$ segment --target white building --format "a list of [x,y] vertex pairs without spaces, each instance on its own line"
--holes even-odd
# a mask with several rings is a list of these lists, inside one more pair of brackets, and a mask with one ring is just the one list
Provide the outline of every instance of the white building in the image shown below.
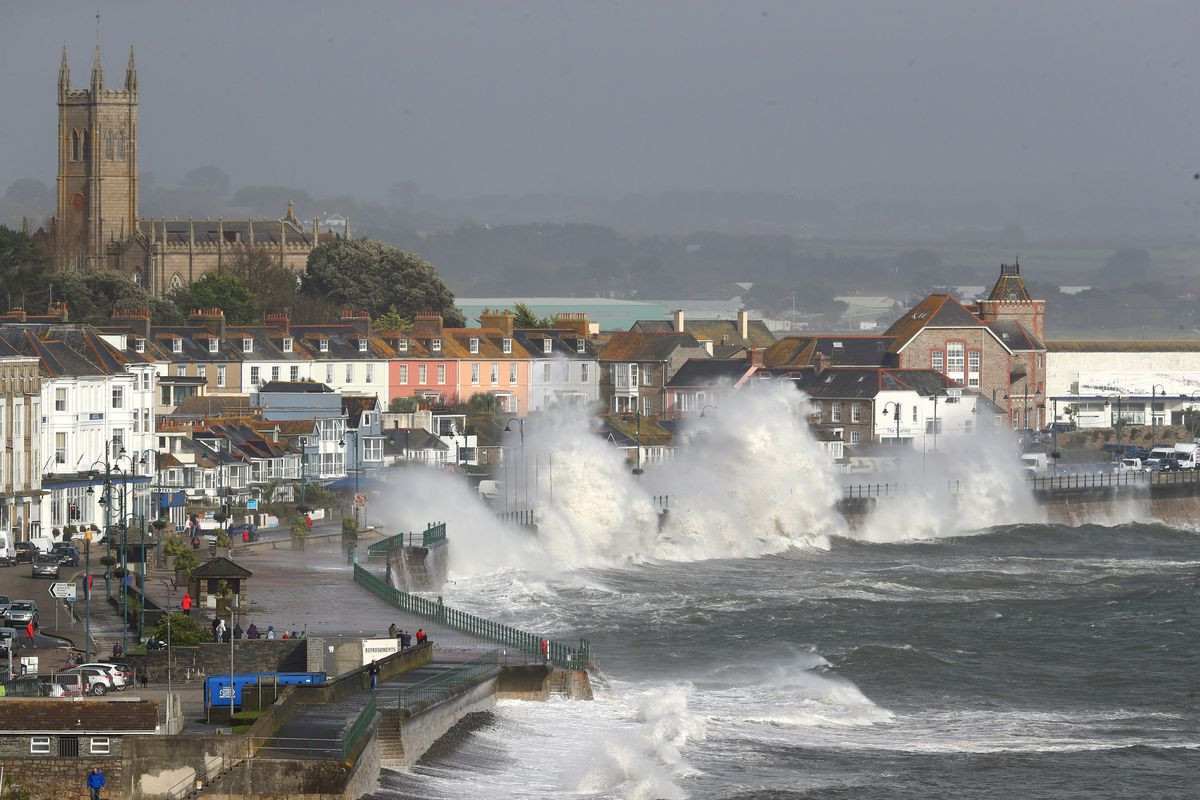
[[543,411],[558,405],[589,406],[599,402],[599,363],[593,342],[586,336],[572,330],[535,330],[515,329],[512,335],[531,356],[530,377],[529,411]]
[[7,355],[0,357],[0,444],[5,448],[0,453],[0,531],[11,534],[9,541],[25,541],[30,536],[38,535],[41,522],[39,512],[41,444],[40,439],[39,359]]

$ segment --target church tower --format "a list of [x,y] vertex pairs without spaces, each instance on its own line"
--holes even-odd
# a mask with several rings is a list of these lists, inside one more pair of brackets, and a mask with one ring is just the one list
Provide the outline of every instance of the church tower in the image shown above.
[[72,89],[66,49],[64,45],[58,80],[59,134],[55,243],[62,266],[69,268],[100,268],[109,265],[109,252],[134,234],[138,217],[137,129],[137,79],[132,45],[122,89],[105,89],[100,47],[97,43],[89,87],[84,89]]

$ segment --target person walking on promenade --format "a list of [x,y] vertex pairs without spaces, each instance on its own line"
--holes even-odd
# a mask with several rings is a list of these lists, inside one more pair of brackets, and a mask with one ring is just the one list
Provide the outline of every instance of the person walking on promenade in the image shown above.
[[32,619],[27,623],[25,630],[27,639],[29,643],[32,643],[35,633],[34,625]]
[[370,686],[372,691],[376,690],[378,674],[379,674],[379,668],[376,661],[372,660],[369,671],[370,679]]
[[391,623],[388,630],[389,638],[396,639],[398,636],[398,628],[396,624]]
[[423,644],[426,640],[427,636],[423,629],[419,629],[416,633],[416,644],[419,645]]
[[214,642],[223,642],[227,628],[224,620],[218,618],[216,627],[214,631]]
[[306,513],[305,517],[305,521],[306,527],[308,532],[311,533],[312,527],[312,520],[311,515]]
[[252,622],[248,627],[246,631],[246,635],[247,639],[259,639],[260,635],[256,625]]
[[100,790],[105,787],[106,783],[104,776],[98,768],[94,766],[88,775],[86,781],[86,785],[90,793],[90,800],[100,800]]
[[232,632],[233,638],[239,640],[243,638],[244,632],[240,625],[235,623]]
[[181,606],[184,614],[189,617],[191,616],[192,601],[189,594],[185,593],[181,602]]
[[269,625],[266,635],[266,639],[271,640],[276,640],[277,636],[273,626]]
[[401,630],[398,635],[399,637],[402,649],[408,649],[412,644],[412,635],[405,631]]

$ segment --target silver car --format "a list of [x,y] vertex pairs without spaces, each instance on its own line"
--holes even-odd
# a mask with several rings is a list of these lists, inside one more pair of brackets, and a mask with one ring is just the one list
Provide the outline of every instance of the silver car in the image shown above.
[[17,600],[12,602],[5,614],[5,618],[12,627],[23,627],[32,621],[36,629],[39,625],[39,614],[36,602],[31,600]]

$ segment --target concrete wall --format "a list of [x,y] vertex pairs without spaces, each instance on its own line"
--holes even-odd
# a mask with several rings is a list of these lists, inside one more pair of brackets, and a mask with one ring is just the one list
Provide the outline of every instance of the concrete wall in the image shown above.
[[228,737],[212,736],[144,736],[128,738],[125,748],[124,770],[118,781],[108,776],[108,785],[112,795],[130,800],[147,800],[161,797],[168,791],[185,780],[191,780],[208,765],[216,762],[230,744]]
[[[121,758],[82,756],[76,758],[40,757],[0,758],[0,768],[3,768],[5,797],[27,797],[31,800],[61,800],[87,797],[84,781],[92,766],[98,766],[104,774],[109,789],[121,786],[125,775]],[[109,791],[112,798],[125,796]],[[18,789],[24,794],[15,794]]]
[[380,760],[384,767],[413,766],[426,751],[454,725],[468,714],[489,709],[495,705],[498,677],[482,682],[461,695],[428,708],[414,716],[409,716],[407,711],[398,709],[382,709],[377,734]]
[[[233,657],[235,670],[240,673],[267,672],[308,672],[308,640],[301,639],[293,640],[248,640],[233,641]],[[170,660],[172,681],[179,684],[202,682],[208,675],[228,673],[230,664],[230,645],[223,643],[204,643],[193,647],[174,647]],[[168,657],[166,649],[128,657],[130,664],[141,674],[145,671],[150,681],[165,681],[167,676]]]

